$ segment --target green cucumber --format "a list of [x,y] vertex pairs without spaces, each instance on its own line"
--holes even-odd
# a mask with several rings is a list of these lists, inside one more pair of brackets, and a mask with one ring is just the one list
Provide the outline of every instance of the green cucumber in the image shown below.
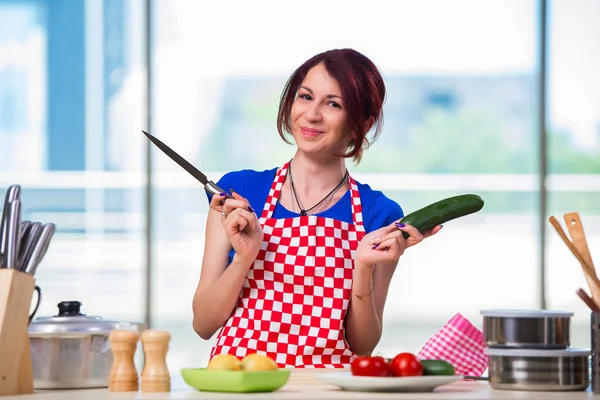
[[423,375],[455,375],[455,369],[453,365],[443,360],[419,360],[423,367]]
[[[418,229],[420,233],[424,233],[432,229],[436,226],[455,219],[477,212],[483,208],[484,202],[482,198],[475,194],[463,194],[438,201],[411,213],[402,218],[401,222],[413,226]],[[405,239],[409,237],[408,232],[402,232]]]

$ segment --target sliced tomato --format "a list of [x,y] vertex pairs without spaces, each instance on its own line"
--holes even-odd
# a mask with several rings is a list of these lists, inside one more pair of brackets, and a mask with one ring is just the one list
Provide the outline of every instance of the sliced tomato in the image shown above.
[[391,375],[391,368],[384,358],[379,356],[358,356],[351,364],[351,373],[356,376],[386,377]]
[[423,366],[418,359],[414,354],[405,352],[406,353],[401,353],[395,356],[390,363],[391,368],[393,376],[401,377],[404,376],[419,376],[423,375]]

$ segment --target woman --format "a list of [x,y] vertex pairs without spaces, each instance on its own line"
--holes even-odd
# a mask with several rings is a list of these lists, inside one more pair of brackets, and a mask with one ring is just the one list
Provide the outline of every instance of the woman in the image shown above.
[[[423,235],[415,228],[401,223],[403,212],[400,206],[382,193],[356,181],[348,173],[345,162],[348,157],[359,163],[364,149],[371,143],[366,134],[373,131],[373,141],[380,134],[385,88],[383,79],[375,65],[363,55],[351,49],[328,51],[314,56],[297,69],[287,82],[281,100],[277,122],[279,134],[288,142],[286,135],[290,133],[297,147],[295,155],[281,167],[263,171],[242,170],[225,174],[217,185],[233,193],[233,198],[226,198],[226,192],[212,197],[207,221],[205,249],[200,280],[193,300],[194,330],[207,341],[219,330],[211,355],[229,353],[241,357],[254,352],[269,355],[282,367],[322,367],[347,368],[356,355],[370,354],[381,338],[382,317],[390,281],[400,257],[406,249],[438,231],[441,225]],[[405,241],[403,231],[411,235]]]

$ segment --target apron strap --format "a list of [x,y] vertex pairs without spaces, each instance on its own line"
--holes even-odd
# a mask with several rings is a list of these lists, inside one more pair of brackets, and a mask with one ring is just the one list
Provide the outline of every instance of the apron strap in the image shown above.
[[[281,193],[281,189],[286,178],[289,165],[289,161],[277,170],[261,214],[260,223],[263,224],[268,219],[272,218],[273,213]],[[362,213],[362,208],[359,190],[356,182],[349,173],[348,180],[350,188],[351,208],[353,222],[358,231],[364,231],[364,227]]]

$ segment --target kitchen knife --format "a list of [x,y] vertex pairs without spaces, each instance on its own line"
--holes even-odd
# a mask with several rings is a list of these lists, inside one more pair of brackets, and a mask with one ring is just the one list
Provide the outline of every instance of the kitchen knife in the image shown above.
[[5,239],[6,250],[5,255],[5,264],[7,268],[17,268],[18,258],[19,255],[21,214],[21,202],[19,199],[11,200],[6,226],[6,233],[7,235]]
[[30,227],[29,232],[20,254],[18,267],[21,271],[25,271],[27,265],[32,256],[34,250],[36,246],[40,239],[42,233],[43,227],[41,222],[33,222]]
[[[203,173],[161,141],[147,132],[142,130],[142,131],[148,138],[154,144],[162,151],[180,166],[184,169],[200,182],[204,185],[205,190],[212,195],[223,193],[225,193],[225,191],[207,178]],[[227,198],[232,198],[231,194],[227,192],[226,194]]]
[[55,224],[51,223],[48,223],[43,226],[41,234],[39,240],[38,240],[32,255],[27,265],[24,269],[24,272],[34,276],[38,266],[44,257],[49,247],[52,238],[55,232],[56,228]]

